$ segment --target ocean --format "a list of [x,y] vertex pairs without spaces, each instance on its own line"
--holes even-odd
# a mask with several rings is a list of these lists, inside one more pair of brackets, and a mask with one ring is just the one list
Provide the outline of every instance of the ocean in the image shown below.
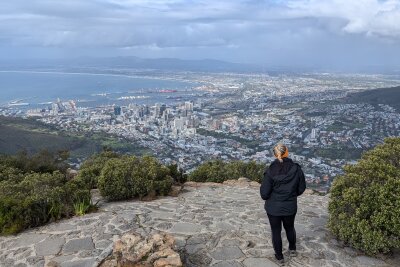
[[196,92],[192,89],[199,84],[182,81],[132,77],[123,75],[103,74],[73,73],[46,72],[0,71],[0,106],[16,105],[27,106],[31,108],[43,105],[48,105],[48,102],[55,102],[59,97],[62,101],[71,100],[75,100],[78,106],[92,106],[106,104],[117,104],[122,105],[132,103],[143,104],[166,103],[189,100],[193,98]]

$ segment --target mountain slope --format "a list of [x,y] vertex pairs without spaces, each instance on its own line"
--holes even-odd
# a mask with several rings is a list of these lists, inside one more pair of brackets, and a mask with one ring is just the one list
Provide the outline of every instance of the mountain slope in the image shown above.
[[347,103],[368,103],[374,105],[381,104],[385,104],[389,105],[393,107],[400,112],[400,86],[395,87],[387,88],[382,88],[353,93],[348,95],[344,100]]

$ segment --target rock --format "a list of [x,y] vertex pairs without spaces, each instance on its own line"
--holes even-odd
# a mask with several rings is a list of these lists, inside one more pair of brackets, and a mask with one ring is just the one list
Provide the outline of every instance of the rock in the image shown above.
[[95,264],[95,260],[94,258],[91,258],[87,259],[77,260],[65,262],[61,264],[61,267],[91,267]]
[[355,259],[363,266],[385,266],[386,264],[385,262],[379,259],[366,256],[359,256]]
[[55,255],[56,254],[60,251],[62,246],[65,242],[64,238],[56,237],[50,237],[41,242],[36,244],[35,247],[36,255],[39,256]]
[[67,171],[67,176],[68,180],[72,180],[73,179],[78,175],[78,171],[70,168],[68,168]]
[[170,230],[170,232],[176,233],[189,234],[199,233],[202,227],[196,224],[189,223],[185,223],[181,222],[183,223],[176,223]]
[[242,177],[235,180],[233,179],[224,181],[223,183],[224,185],[237,186],[244,187],[242,186],[248,187],[246,186],[258,187],[261,185],[257,182],[251,181],[250,179],[243,177]]
[[222,185],[221,183],[207,182],[202,183],[198,182],[194,182],[190,181],[184,183],[184,187],[192,187],[196,188],[203,187],[213,187],[218,186],[218,187]]
[[205,251],[201,251],[194,254],[190,254],[188,255],[188,259],[191,264],[193,264],[189,266],[210,266],[210,264],[212,261],[212,260]]
[[247,259],[243,261],[244,266],[249,267],[277,267],[279,266],[270,260],[266,258],[247,258]]
[[171,191],[169,192],[169,196],[176,197],[179,195],[182,190],[182,186],[177,186],[173,185],[171,188]]
[[219,247],[215,249],[215,250],[211,252],[211,255],[214,259],[219,260],[227,260],[236,259],[244,257],[244,255],[242,251],[237,247],[235,246],[231,246],[233,247]]
[[60,264],[58,262],[54,261],[52,261],[48,262],[45,266],[46,267],[60,267]]
[[155,267],[167,267],[178,266],[182,266],[182,263],[179,254],[175,253],[174,255],[170,254],[170,256],[156,260],[153,265]]
[[48,235],[46,234],[38,234],[32,233],[34,234],[29,234],[25,235],[23,239],[17,239],[13,245],[13,249],[14,248],[25,246],[25,247],[36,243],[41,241],[48,237]]
[[353,248],[349,247],[344,247],[344,251],[351,256],[355,256],[357,255],[357,251]]
[[238,262],[232,261],[222,261],[217,263],[213,265],[211,266],[213,267],[243,267],[243,265]]
[[146,196],[145,196],[140,200],[144,201],[151,201],[157,199],[157,194],[155,190],[150,191]]
[[161,232],[145,237],[140,234],[133,231],[130,231],[122,236],[119,240],[115,241],[112,256],[108,258],[99,265],[102,267],[121,266],[144,267],[180,267],[183,265],[179,254],[174,251],[175,240],[171,235]]
[[252,187],[260,187],[261,185],[261,184],[255,181],[252,181],[248,184]]
[[31,256],[26,258],[26,262],[27,262],[29,266],[44,266],[44,257],[42,256]]
[[90,250],[94,249],[94,245],[91,237],[84,237],[86,238],[73,239],[69,241],[64,245],[63,249],[63,253],[65,254],[82,251],[83,250]]
[[315,192],[311,189],[306,189],[303,194],[306,195],[313,195]]
[[201,184],[196,182],[188,181],[190,182],[185,182],[184,185],[184,187],[197,187],[201,186]]

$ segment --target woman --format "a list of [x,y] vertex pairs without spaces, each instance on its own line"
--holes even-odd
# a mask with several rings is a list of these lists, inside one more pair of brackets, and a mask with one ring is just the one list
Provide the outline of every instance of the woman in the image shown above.
[[297,255],[296,250],[296,234],[294,226],[294,222],[297,211],[297,197],[301,195],[305,190],[306,186],[304,174],[299,164],[293,162],[288,156],[288,148],[282,144],[278,144],[273,150],[276,160],[272,162],[265,172],[260,191],[262,199],[265,200],[265,209],[267,213],[271,227],[272,237],[272,241],[275,253],[275,257],[280,264],[284,264],[284,258],[282,252],[282,241],[281,236],[282,222],[284,227],[289,244],[289,254],[292,258]]

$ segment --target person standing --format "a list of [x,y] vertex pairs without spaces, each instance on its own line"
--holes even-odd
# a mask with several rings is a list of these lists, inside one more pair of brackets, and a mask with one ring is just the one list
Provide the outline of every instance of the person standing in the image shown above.
[[284,264],[284,257],[282,251],[282,243],[281,232],[283,224],[289,244],[289,255],[294,258],[297,254],[296,249],[296,233],[294,225],[295,218],[297,211],[297,197],[301,195],[306,189],[306,184],[304,174],[299,164],[295,163],[288,157],[289,153],[288,149],[284,144],[279,144],[274,147],[273,152],[276,158],[265,171],[262,183],[260,189],[261,198],[266,201],[264,206],[270,223],[272,236],[272,241],[276,259],[280,264]]

